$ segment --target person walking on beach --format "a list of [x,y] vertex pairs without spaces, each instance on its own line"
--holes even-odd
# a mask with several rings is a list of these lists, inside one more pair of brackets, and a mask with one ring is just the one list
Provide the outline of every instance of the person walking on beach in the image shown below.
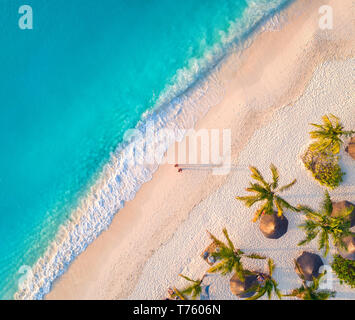
[[[183,171],[182,168],[179,168],[178,170],[178,174],[179,173]],[[174,167],[178,168],[180,166],[177,164],[176,163]]]

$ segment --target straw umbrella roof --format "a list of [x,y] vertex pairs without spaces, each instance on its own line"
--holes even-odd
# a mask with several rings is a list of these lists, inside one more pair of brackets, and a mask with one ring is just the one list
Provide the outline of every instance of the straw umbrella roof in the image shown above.
[[259,228],[266,238],[273,239],[277,239],[281,237],[287,232],[288,228],[288,221],[286,217],[282,216],[283,217],[278,217],[276,212],[273,212],[275,213],[271,215],[269,214],[263,214],[260,220],[260,223]]
[[338,247],[339,254],[345,259],[351,260],[355,260],[355,237],[351,236],[346,236],[348,237],[343,238],[343,241],[347,249],[348,250]]
[[353,137],[350,141],[349,145],[346,148],[346,150],[353,159],[355,159],[355,137]]
[[351,227],[355,226],[355,205],[348,201],[341,201],[339,202],[334,202],[332,203],[333,207],[333,210],[331,216],[334,217],[338,217],[344,210],[345,209],[352,207],[353,207],[353,211],[352,212],[349,216],[349,220],[351,221]]
[[254,274],[250,275],[245,275],[245,281],[241,281],[238,276],[237,274],[234,274],[232,278],[230,280],[230,289],[233,294],[238,296],[242,298],[247,298],[252,296],[256,292],[250,291],[251,292],[246,292],[258,283],[257,280],[257,275]]
[[312,253],[304,251],[296,260],[295,266],[295,270],[298,275],[308,281],[312,281],[314,277],[318,277],[319,275],[319,269],[323,264],[322,260],[319,255]]

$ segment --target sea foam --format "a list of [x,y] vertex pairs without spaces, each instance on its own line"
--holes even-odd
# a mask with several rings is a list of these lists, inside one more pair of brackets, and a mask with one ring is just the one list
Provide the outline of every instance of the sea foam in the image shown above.
[[[72,261],[93,241],[105,230],[109,227],[113,218],[123,207],[126,201],[132,200],[137,192],[144,183],[152,179],[153,174],[159,166],[158,162],[151,164],[132,165],[131,156],[133,152],[141,151],[143,158],[145,150],[140,150],[136,145],[145,145],[143,141],[147,123],[153,121],[156,134],[163,130],[168,129],[174,132],[176,141],[182,141],[186,129],[193,128],[196,122],[204,116],[210,108],[220,102],[223,97],[225,83],[219,78],[218,73],[226,55],[241,50],[250,44],[252,37],[256,32],[261,31],[279,26],[282,20],[278,10],[289,1],[276,0],[272,1],[263,0],[257,1],[248,0],[248,6],[241,19],[231,23],[228,31],[222,34],[222,42],[206,50],[202,59],[191,59],[189,67],[177,71],[171,85],[167,86],[160,96],[155,107],[143,115],[136,128],[143,134],[137,138],[122,142],[111,156],[109,161],[104,167],[100,176],[80,202],[78,208],[72,212],[71,217],[60,229],[56,238],[41,258],[34,265],[31,272],[15,295],[15,299],[43,299],[50,290],[53,282],[64,273]],[[162,141],[156,141],[155,150],[160,150],[160,157],[162,157],[173,141]]]

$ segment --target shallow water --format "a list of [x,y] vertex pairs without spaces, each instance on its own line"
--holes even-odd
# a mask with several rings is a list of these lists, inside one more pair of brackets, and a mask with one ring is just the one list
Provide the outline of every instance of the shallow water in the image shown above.
[[[1,43],[0,58],[0,146],[1,150],[0,165],[0,299],[11,299],[18,287],[20,266],[33,266],[44,253],[57,234],[60,226],[70,221],[72,211],[78,207],[80,199],[84,198],[117,147],[127,129],[134,128],[145,113],[166,103],[181,94],[214,65],[245,32],[243,25],[248,29],[285,1],[247,0],[191,0],[187,1],[167,0],[104,0],[100,1],[88,0],[56,1],[38,0],[31,1],[34,19],[33,30],[20,30],[18,26],[18,7],[24,3],[18,0],[2,0],[0,4],[1,21],[0,38]],[[76,238],[72,238],[66,252],[67,262],[81,252],[111,220],[105,220],[99,224],[89,224],[94,212],[87,219],[87,227],[97,227],[96,233],[86,239],[84,231],[78,229]],[[62,256],[58,255],[55,262],[63,269],[37,281],[45,283],[31,290],[41,290],[42,294],[35,294],[30,298],[40,298],[49,290],[50,282],[64,270]],[[50,269],[47,259],[40,267]],[[75,247],[77,241],[82,241],[80,250]],[[247,8],[253,15],[245,16]]]

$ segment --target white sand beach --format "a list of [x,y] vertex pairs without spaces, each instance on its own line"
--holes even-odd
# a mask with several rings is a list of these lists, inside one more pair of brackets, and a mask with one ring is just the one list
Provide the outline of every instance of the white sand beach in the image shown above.
[[[172,164],[161,165],[150,182],[144,184],[133,199],[116,215],[109,229],[101,234],[72,264],[67,271],[54,285],[46,299],[163,299],[169,286],[181,287],[186,282],[177,275],[182,273],[194,278],[201,277],[209,267],[200,255],[210,242],[206,229],[222,239],[222,228],[226,227],[235,243],[246,252],[256,252],[273,258],[276,264],[275,277],[283,293],[299,286],[301,282],[294,270],[294,259],[304,250],[317,253],[317,242],[298,248],[297,243],[304,238],[304,232],[296,227],[303,221],[303,215],[287,211],[285,214],[289,221],[288,232],[278,240],[266,239],[259,230],[258,223],[252,223],[254,209],[248,209],[234,197],[238,195],[246,195],[245,188],[250,180],[249,165],[254,165],[269,179],[269,163],[273,163],[279,168],[281,184],[287,183],[296,178],[298,183],[285,194],[285,199],[294,205],[305,204],[317,209],[325,191],[305,169],[300,160],[300,155],[309,142],[310,122],[319,123],[323,114],[332,113],[339,116],[347,129],[355,129],[354,67],[355,63],[353,34],[355,29],[353,0],[298,0],[282,13],[282,28],[265,31],[257,35],[249,47],[241,53],[231,54],[216,70],[214,76],[224,87],[224,98],[197,123],[196,129],[231,129],[232,139],[232,170],[228,175],[218,176],[207,170],[185,170],[180,174]],[[341,150],[341,166],[346,175],[341,186],[329,193],[333,200],[347,200],[355,203],[355,161]],[[209,275],[205,281],[211,284],[210,293],[211,299],[239,299],[229,291],[229,276]],[[322,30],[319,26],[319,7],[328,4],[333,8],[334,25],[332,30]],[[355,292],[345,285],[340,285],[334,276],[334,288],[337,292],[336,299],[355,299]],[[245,266],[252,269],[265,270],[265,263],[245,260]],[[332,258],[331,254],[322,262],[329,264]]]

